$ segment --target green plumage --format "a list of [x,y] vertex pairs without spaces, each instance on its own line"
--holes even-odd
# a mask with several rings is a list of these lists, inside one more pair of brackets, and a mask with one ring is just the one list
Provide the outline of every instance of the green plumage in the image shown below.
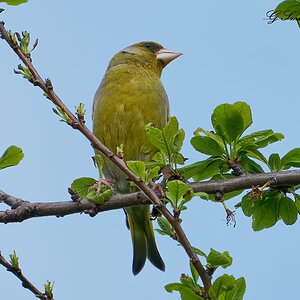
[[[156,150],[148,141],[144,127],[149,123],[154,123],[160,128],[164,127],[167,123],[169,112],[168,98],[160,79],[164,63],[156,58],[156,53],[164,47],[156,43],[150,42],[143,42],[131,46],[117,53],[110,62],[103,79],[95,95],[93,109],[93,131],[99,140],[115,153],[118,146],[123,145],[124,160],[137,160],[148,161]],[[147,257],[159,270],[164,270],[165,266],[156,246],[152,224],[150,218],[150,206],[137,206],[126,208],[127,219],[131,233],[133,246],[133,264],[132,269],[134,274],[139,273],[143,267]],[[103,170],[106,178],[113,179],[118,192],[129,193],[129,183],[124,173],[114,165],[106,157]]]

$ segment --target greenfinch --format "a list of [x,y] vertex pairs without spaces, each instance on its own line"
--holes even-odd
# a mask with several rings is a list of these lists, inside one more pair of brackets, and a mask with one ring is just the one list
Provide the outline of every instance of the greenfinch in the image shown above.
[[[134,160],[149,161],[156,151],[155,147],[150,144],[146,135],[145,125],[151,123],[162,129],[167,123],[169,115],[169,105],[168,98],[160,78],[163,68],[182,54],[167,49],[155,42],[140,42],[124,49],[117,53],[111,60],[94,98],[93,109],[93,133],[104,145],[114,152],[122,145],[123,157],[125,161]],[[147,257],[154,266],[163,271],[165,270],[165,265],[156,246],[153,228],[150,216],[150,206],[131,206],[125,209],[128,226],[131,232],[133,251],[133,258],[132,271],[135,276],[142,270]],[[106,179],[111,179],[118,193],[130,193],[130,184],[125,174],[108,159],[104,158],[103,172]]]

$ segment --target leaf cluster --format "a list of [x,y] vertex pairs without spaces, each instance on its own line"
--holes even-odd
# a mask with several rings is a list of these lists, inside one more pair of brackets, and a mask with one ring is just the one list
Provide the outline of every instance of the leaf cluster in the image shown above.
[[[209,295],[212,300],[221,300],[225,299],[230,300],[242,300],[245,292],[246,286],[245,280],[243,277],[236,279],[232,276],[224,274],[216,279],[209,290]],[[203,287],[198,284],[199,276],[195,268],[190,261],[190,266],[191,276],[185,275],[187,274],[182,274],[180,278],[180,282],[176,282],[168,284],[165,287],[166,291],[171,293],[175,291],[179,292],[182,300],[204,300],[204,294]],[[227,268],[232,264],[232,258],[227,250],[222,253],[215,250],[212,248],[207,256],[204,252],[197,248],[194,248],[195,252],[200,256],[204,256],[207,262],[206,267],[207,271],[211,272],[211,273],[215,272],[218,267]]]
[[253,230],[257,231],[274,226],[277,222],[277,221],[281,220],[287,225],[292,225],[297,221],[298,215],[300,212],[300,195],[294,191],[292,192],[294,200],[286,195],[286,194],[279,190],[267,189],[269,190],[258,192],[253,191],[245,195],[242,199],[241,206],[244,214],[249,217],[252,217],[252,226]]
[[172,116],[169,120],[166,126],[162,129],[157,128],[151,124],[146,125],[145,129],[147,134],[148,138],[152,145],[156,147],[158,151],[152,158],[152,162],[147,165],[154,166],[158,166],[162,167],[167,165],[172,169],[176,170],[178,164],[183,165],[185,160],[183,156],[180,152],[184,141],[185,133],[183,129],[179,129],[179,125],[176,117]]
[[101,155],[97,154],[93,158],[95,164],[98,170],[99,174],[99,181],[93,178],[88,177],[84,177],[78,178],[73,181],[71,185],[71,190],[81,198],[90,200],[98,205],[100,205],[109,200],[113,193],[111,187],[106,184],[101,184],[101,179],[103,178],[103,174],[102,169],[103,169],[104,161]]
[[159,166],[149,167],[147,167],[146,163],[142,161],[128,161],[126,162],[129,169],[138,176],[144,181],[146,185],[150,184],[151,181],[159,176],[160,168]]
[[[251,109],[247,103],[239,101],[232,104],[220,104],[213,112],[211,120],[214,131],[205,130],[199,127],[195,132],[195,136],[191,140],[191,144],[197,152],[210,156],[204,160],[176,169],[171,169],[174,174],[180,174],[179,178],[185,180],[192,177],[196,181],[207,179],[218,180],[248,173],[265,173],[265,167],[274,172],[285,170],[294,167],[300,167],[300,148],[292,149],[281,158],[278,153],[273,153],[267,159],[260,150],[271,144],[279,141],[284,138],[283,134],[269,129],[257,131],[248,134],[244,133],[253,123]],[[253,190],[244,197],[240,205],[245,215],[253,217],[253,230],[259,230],[273,226],[278,220],[282,220],[286,224],[292,224],[297,220],[298,212],[297,208],[298,202],[298,197],[295,193],[295,189],[279,187],[275,191],[267,185],[261,189],[257,187],[259,198]],[[161,130],[147,124],[146,128],[149,140],[159,150],[154,156],[154,161],[147,163],[136,161],[127,162],[128,167],[147,184],[158,177],[160,169],[165,164],[176,168],[176,162],[184,163],[180,152],[184,136],[183,130],[179,128],[176,117],[171,117],[169,122],[165,128]],[[203,199],[209,199],[214,200],[214,195],[209,196],[204,193],[194,193],[187,183],[181,180],[172,178],[165,183],[166,194],[164,200],[172,206],[175,215],[179,217],[181,211],[187,209],[186,204],[195,196],[199,196]],[[158,232],[162,234],[172,236],[173,232],[169,225],[160,220]],[[226,200],[241,194],[243,189],[222,195],[222,201]],[[293,193],[293,199],[287,197],[287,193]],[[236,174],[236,170],[243,170],[242,174]]]
[[186,178],[192,178],[196,181],[198,181],[210,178],[218,180],[219,179],[228,177],[230,170],[236,177],[245,173],[264,173],[263,169],[255,160],[268,164],[267,160],[261,152],[260,149],[265,147],[272,143],[282,140],[285,137],[280,133],[276,133],[270,129],[257,131],[247,135],[243,135],[253,122],[251,109],[247,103],[239,101],[232,104],[222,104],[217,107],[212,114],[211,119],[214,131],[210,131],[199,128],[195,131],[194,136],[191,140],[192,145],[196,151],[209,156],[207,159],[197,162],[179,169],[179,173]]
[[[297,221],[298,215],[300,212],[300,201],[299,203],[300,196],[296,192],[299,187],[290,187],[284,186],[282,187],[277,187],[276,189],[261,187],[263,188],[253,187],[252,191],[248,193],[242,198],[241,205],[243,213],[247,216],[252,218],[252,226],[253,230],[257,231],[274,226],[280,219],[287,225],[292,225]],[[281,158],[278,153],[272,153],[265,162],[272,172],[276,172],[288,169],[292,167],[300,167],[300,148],[295,148],[290,151]],[[266,187],[271,183],[266,183]],[[291,194],[291,197],[287,196]]]

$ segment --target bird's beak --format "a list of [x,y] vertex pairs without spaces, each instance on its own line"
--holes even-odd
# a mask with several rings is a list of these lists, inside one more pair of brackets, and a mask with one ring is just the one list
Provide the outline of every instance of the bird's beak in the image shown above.
[[182,53],[173,51],[165,48],[163,48],[156,52],[156,57],[157,59],[162,61],[163,63],[163,67],[164,67],[172,61],[178,57],[182,55]]

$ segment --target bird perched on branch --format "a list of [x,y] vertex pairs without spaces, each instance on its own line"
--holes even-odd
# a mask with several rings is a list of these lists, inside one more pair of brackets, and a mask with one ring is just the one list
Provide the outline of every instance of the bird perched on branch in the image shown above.
[[[140,42],[124,49],[117,53],[111,60],[94,98],[93,109],[93,133],[107,147],[114,152],[122,145],[123,160],[135,160],[148,161],[156,150],[149,142],[146,135],[145,124],[154,123],[159,129],[166,125],[169,114],[169,107],[168,98],[160,78],[163,68],[182,54],[167,49],[155,42]],[[128,225],[131,233],[133,248],[133,260],[132,269],[134,276],[142,270],[147,257],[154,266],[163,271],[165,270],[165,265],[157,249],[154,234],[152,223],[150,219],[150,206],[134,206],[125,209]],[[129,193],[130,184],[123,172],[108,159],[104,158],[103,172],[106,178],[113,181],[118,192],[123,193]]]

